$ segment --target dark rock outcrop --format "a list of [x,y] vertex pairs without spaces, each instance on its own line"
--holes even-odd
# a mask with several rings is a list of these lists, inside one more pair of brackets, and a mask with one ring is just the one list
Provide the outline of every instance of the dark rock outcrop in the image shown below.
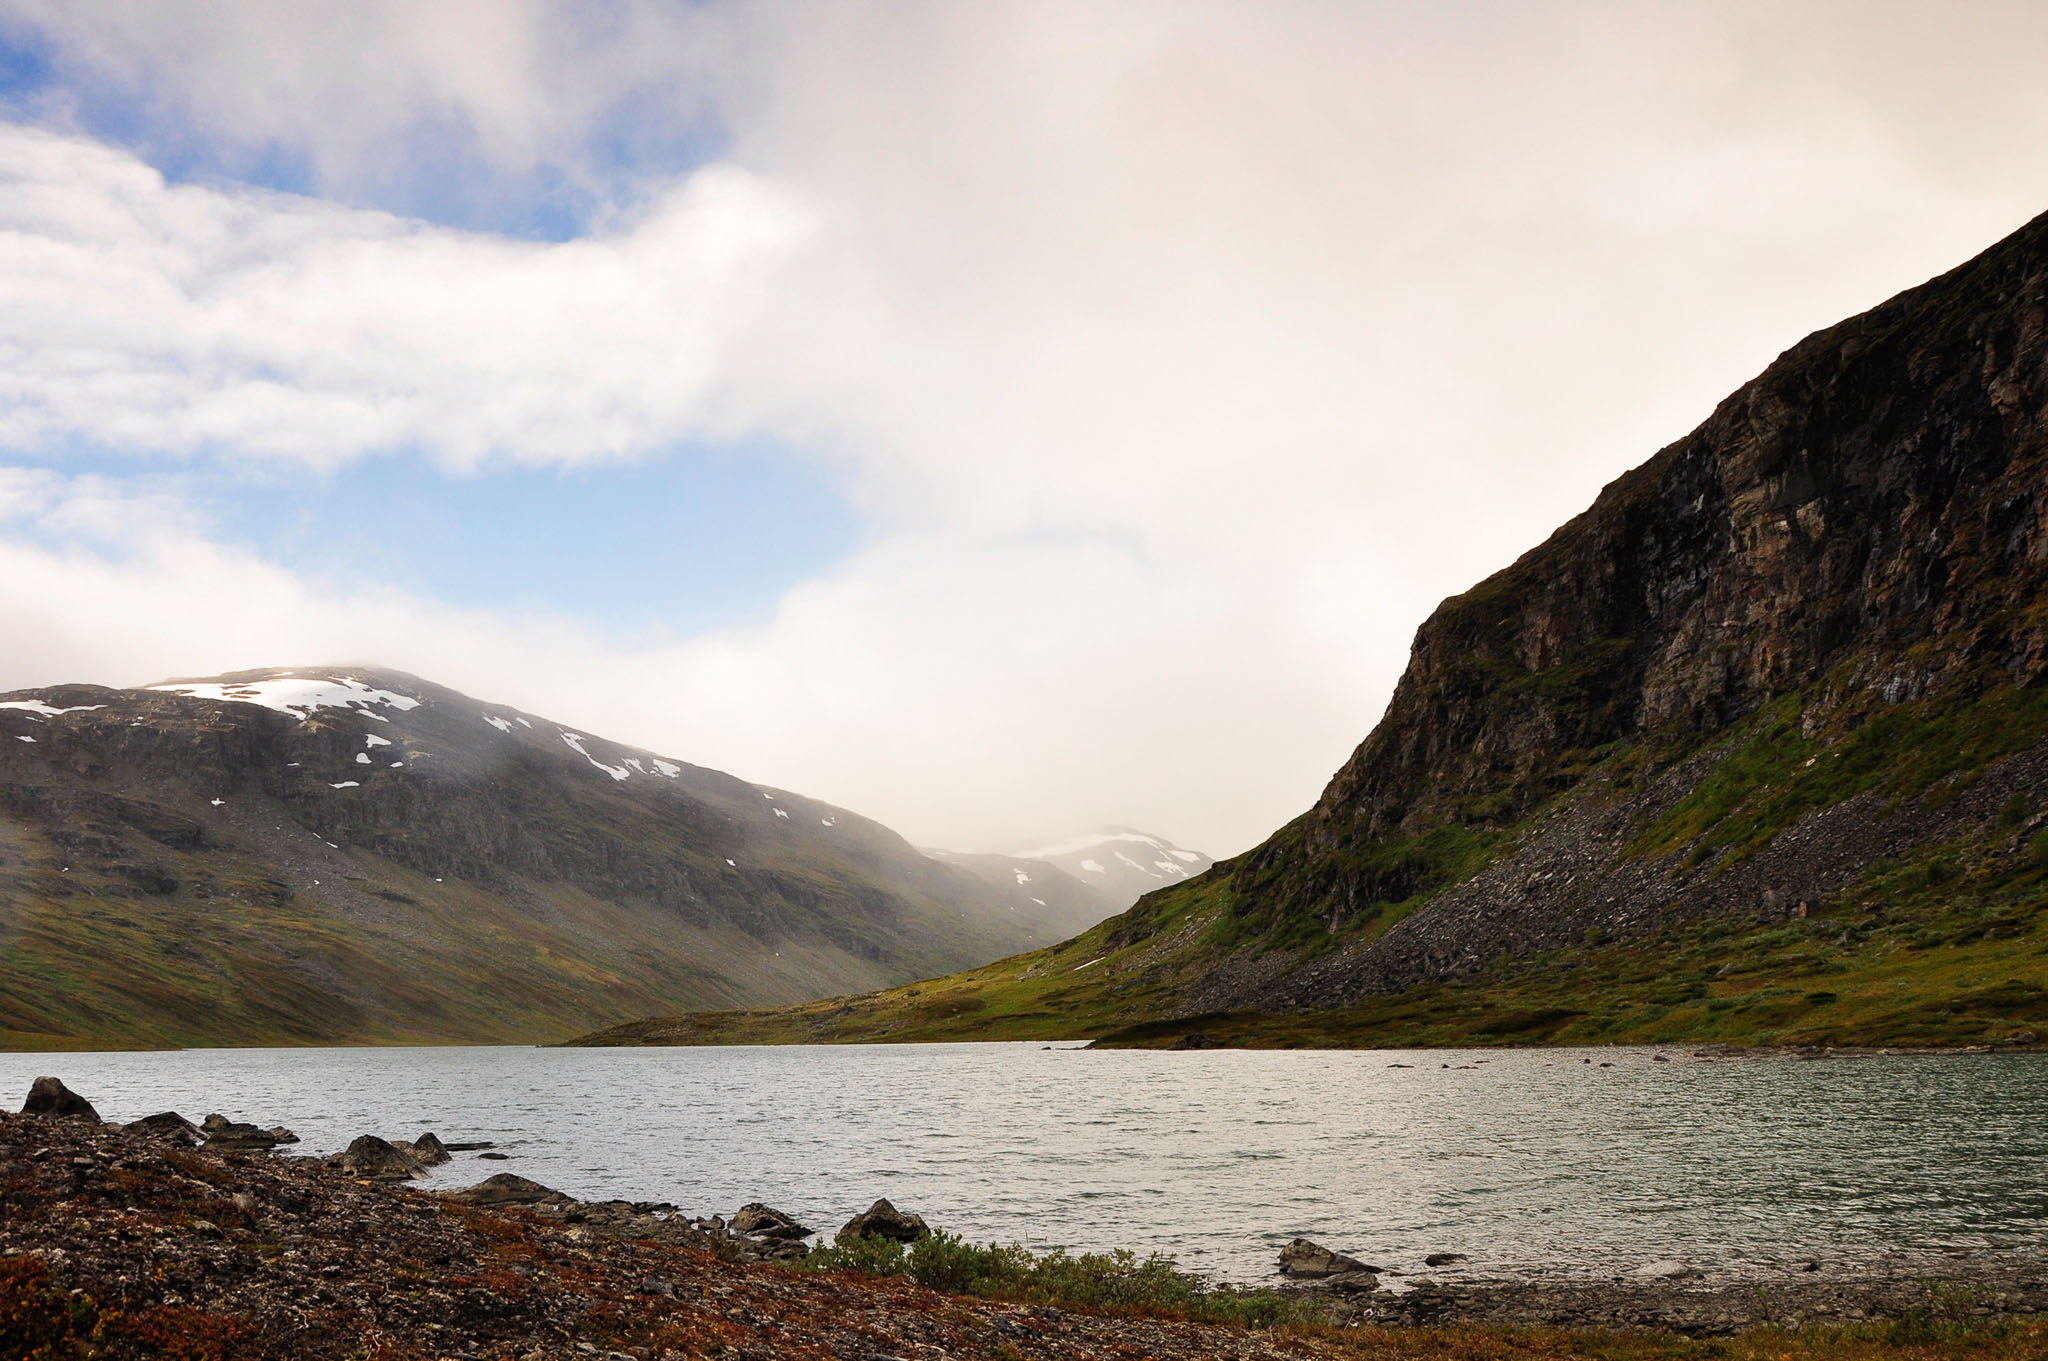
[[929,1235],[930,1229],[920,1215],[899,1211],[888,1199],[878,1199],[868,1210],[848,1221],[835,1235],[835,1241],[847,1242],[869,1237],[882,1237],[906,1243],[914,1242]]
[[23,1114],[49,1115],[98,1121],[100,1117],[89,1101],[68,1089],[59,1079],[49,1076],[42,1076],[34,1079],[22,1110]]

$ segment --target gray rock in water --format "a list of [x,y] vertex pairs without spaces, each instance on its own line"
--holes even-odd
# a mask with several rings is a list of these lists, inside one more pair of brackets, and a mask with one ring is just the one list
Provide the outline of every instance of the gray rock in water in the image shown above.
[[881,1237],[907,1243],[916,1241],[929,1235],[930,1229],[920,1215],[899,1211],[886,1199],[879,1199],[865,1212],[848,1221],[835,1235],[835,1241],[845,1242],[870,1237]]
[[761,1203],[750,1203],[736,1212],[731,1221],[732,1231],[738,1235],[776,1240],[800,1240],[810,1236],[814,1231],[800,1224],[794,1217]]
[[1429,1267],[1440,1267],[1467,1260],[1466,1254],[1451,1252],[1429,1253],[1424,1259],[1425,1265]]
[[206,1143],[206,1137],[198,1128],[175,1111],[164,1111],[125,1125],[126,1132],[140,1133],[189,1147],[196,1147]]
[[333,1161],[342,1170],[356,1176],[376,1180],[408,1180],[424,1173],[424,1166],[411,1152],[377,1136],[363,1135],[353,1140],[346,1150]]
[[1296,1238],[1280,1251],[1278,1262],[1280,1273],[1296,1279],[1317,1280],[1356,1272],[1375,1273],[1380,1269],[1338,1253],[1304,1238]]
[[1673,1259],[1660,1259],[1638,1268],[1631,1274],[1638,1279],[1665,1280],[1679,1280],[1698,1279],[1704,1277],[1704,1271]]
[[97,1122],[101,1118],[89,1101],[68,1089],[58,1078],[47,1076],[35,1077],[22,1110],[22,1114],[29,1114],[88,1119]]
[[426,1132],[409,1144],[399,1145],[422,1165],[428,1167],[441,1165],[451,1161],[451,1151],[431,1132]]

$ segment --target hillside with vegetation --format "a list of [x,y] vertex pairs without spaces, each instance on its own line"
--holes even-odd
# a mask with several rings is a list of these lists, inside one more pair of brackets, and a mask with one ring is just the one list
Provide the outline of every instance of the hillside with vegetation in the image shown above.
[[270,670],[129,689],[74,684],[0,695],[0,1048],[371,1042],[548,1041],[654,1010],[777,1004],[946,972],[1058,939],[1107,911],[1086,912],[1087,888],[1035,862],[1032,889],[942,865],[879,824],[835,806],[665,757],[400,673],[360,667]]

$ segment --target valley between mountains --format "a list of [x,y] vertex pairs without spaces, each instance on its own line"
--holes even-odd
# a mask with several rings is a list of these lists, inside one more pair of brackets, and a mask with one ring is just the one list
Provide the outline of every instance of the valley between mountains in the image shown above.
[[1061,944],[929,981],[773,1010],[692,1014],[642,1021],[588,1037],[598,1044],[1058,1038],[1153,1046],[1722,1042],[1777,1045],[2034,1045],[2048,1022],[2048,218],[2040,218],[1963,266],[1795,345],[1690,433],[1607,487],[1592,506],[1510,567],[1440,606],[1422,625],[1387,712],[1309,810],[1258,846]]
[[1208,858],[1139,832],[1111,832],[1020,857],[925,854],[880,824],[826,803],[671,759],[396,672],[361,667],[265,670],[130,689],[71,684],[0,696],[0,1048],[306,1043],[548,1041],[653,1011],[781,1004],[936,975],[1065,938],[1129,904],[1143,885],[1177,881],[1208,867]]

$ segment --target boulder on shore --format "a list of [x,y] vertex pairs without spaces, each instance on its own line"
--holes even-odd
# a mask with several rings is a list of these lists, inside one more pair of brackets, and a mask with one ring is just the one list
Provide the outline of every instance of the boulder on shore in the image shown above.
[[175,1111],[164,1111],[130,1123],[124,1127],[126,1131],[146,1134],[156,1138],[190,1147],[197,1147],[206,1143],[206,1137],[199,1128]]
[[21,1113],[71,1118],[83,1118],[97,1122],[101,1118],[89,1101],[68,1089],[57,1077],[43,1076],[34,1079]]
[[906,1243],[914,1242],[929,1235],[931,1231],[920,1215],[900,1211],[886,1199],[879,1199],[865,1212],[848,1221],[835,1235],[835,1241],[846,1242],[869,1237],[883,1237]]
[[1376,1273],[1379,1269],[1298,1236],[1279,1252],[1278,1267],[1281,1274],[1297,1279],[1318,1280],[1355,1273]]
[[221,1114],[215,1113],[206,1116],[199,1127],[209,1146],[227,1149],[245,1149],[266,1150],[279,1145],[299,1142],[296,1135],[285,1127],[260,1128],[252,1124],[231,1121]]
[[742,1236],[778,1240],[801,1240],[810,1236],[814,1231],[800,1224],[794,1217],[761,1203],[750,1203],[737,1211],[730,1222],[732,1232]]
[[572,1204],[574,1198],[516,1174],[499,1173],[474,1186],[444,1193],[448,1199],[462,1203],[486,1207],[530,1207],[548,1204]]

